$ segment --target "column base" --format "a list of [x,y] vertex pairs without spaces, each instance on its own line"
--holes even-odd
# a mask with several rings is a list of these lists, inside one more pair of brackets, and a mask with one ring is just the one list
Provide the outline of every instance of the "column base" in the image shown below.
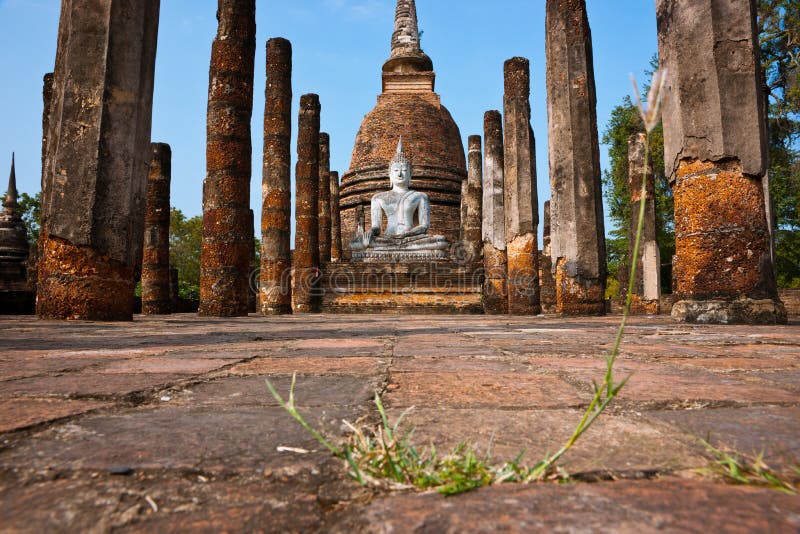
[[557,264],[555,281],[556,285],[556,310],[558,314],[568,316],[601,316],[606,314],[605,285],[601,280],[584,278],[574,272],[576,269],[570,267],[569,262],[564,258],[560,258]]
[[109,259],[90,247],[74,245],[66,240],[41,235],[43,255],[39,264],[39,279],[36,310],[38,317],[46,319],[104,321],[129,321],[133,320],[134,296],[133,268]]
[[704,324],[746,324],[763,325],[786,324],[788,319],[786,308],[780,300],[774,299],[753,299],[744,297],[736,300],[682,300],[675,303],[671,314],[674,319],[680,322]]

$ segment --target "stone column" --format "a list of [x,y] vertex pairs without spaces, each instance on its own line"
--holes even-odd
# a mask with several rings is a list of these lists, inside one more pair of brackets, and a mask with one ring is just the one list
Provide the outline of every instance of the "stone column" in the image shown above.
[[327,263],[331,261],[331,243],[332,239],[331,218],[331,198],[330,175],[330,138],[328,133],[320,133],[319,186],[318,208],[319,224],[319,237],[320,263]]
[[463,242],[466,238],[466,234],[465,230],[467,218],[467,208],[468,186],[468,177],[464,177],[461,182],[460,205],[460,215],[459,236],[459,240]]
[[217,317],[246,316],[248,311],[248,280],[251,243],[249,239],[249,195],[252,155],[250,122],[252,114],[255,49],[256,45],[255,0],[219,0],[217,13],[218,33],[213,43],[210,68],[207,125],[207,172],[203,193],[203,239],[201,259],[200,294],[199,315]]
[[[41,205],[44,206],[46,202],[44,198],[45,190],[45,176],[47,152],[47,140],[49,128],[49,120],[53,94],[53,73],[46,73],[43,78],[43,102],[42,125],[41,169]],[[35,291],[38,291],[38,262],[42,255],[41,248],[44,241],[40,239],[30,251],[28,270],[28,279],[31,286]],[[44,228],[44,215],[40,210],[40,227]]]
[[255,230],[255,216],[254,212],[251,208],[249,211],[249,234],[250,252],[248,265],[249,269],[248,278],[248,313],[254,313],[258,312],[258,298],[257,283],[258,269],[256,253]]
[[486,111],[484,118],[485,153],[484,158],[482,228],[485,280],[483,295],[484,313],[493,315],[508,313],[507,268],[504,200],[504,157],[502,117],[499,111]]
[[169,251],[171,158],[171,147],[167,144],[153,143],[146,199],[144,240],[141,283],[142,281],[142,314],[147,315],[161,315],[170,314],[172,310],[170,296],[170,272]]
[[767,169],[767,142],[756,28],[756,8],[753,0],[657,0],[659,55],[668,75],[663,114],[666,172],[673,185],[675,209],[676,255],[673,274],[677,288],[677,301],[672,310],[673,318],[685,322],[774,324],[787,322],[786,311],[778,297],[770,253],[770,239],[762,181]]
[[179,306],[180,301],[179,286],[179,272],[177,268],[169,268],[170,283],[169,287],[171,307],[172,313],[181,313]]
[[464,201],[466,209],[463,241],[466,253],[465,257],[469,263],[478,262],[482,259],[482,199],[483,164],[482,157],[481,136],[473,135],[468,138],[468,174],[466,195]]
[[331,218],[331,233],[332,237],[331,246],[331,257],[332,261],[340,261],[342,256],[341,216],[339,202],[340,199],[339,190],[340,185],[339,180],[339,173],[333,170],[330,174],[331,204],[330,202]]
[[262,315],[291,314],[291,172],[290,168],[291,154],[291,115],[292,93],[291,79],[292,65],[292,47],[288,39],[274,38],[267,41],[266,54],[266,99],[264,121],[264,139],[261,230],[262,236],[260,283],[260,307]]
[[555,265],[558,313],[569,315],[601,315],[605,313],[605,290],[607,273],[601,181],[596,113],[596,103],[591,36],[584,0],[546,0],[546,41],[549,150],[553,242],[552,260]]
[[543,313],[556,313],[557,309],[556,286],[552,267],[551,224],[551,203],[548,199],[544,204],[543,243],[543,247],[539,257],[539,268],[541,295],[541,302]]
[[[53,83],[54,73],[46,73],[43,78],[43,103],[42,126],[42,165],[41,188],[43,196],[45,187],[45,175],[47,151],[47,143],[49,127],[49,118],[53,95]],[[44,204],[44,197],[41,202]]]
[[[660,251],[657,242],[655,204],[655,180],[649,162],[645,162],[646,136],[643,132],[630,136],[628,143],[629,185],[631,200],[631,214],[629,232],[628,262],[620,274],[622,304],[627,296],[627,288],[629,281],[630,261],[636,261],[637,265],[631,304],[631,313],[639,315],[646,314],[658,315],[660,306]],[[634,259],[634,247],[638,225],[641,202],[645,203],[644,222],[638,257]],[[642,180],[647,174],[646,193],[642,198]]]
[[108,0],[62,0],[57,50],[47,134],[47,156],[45,161],[43,219],[37,312],[43,318],[100,320],[131,320],[133,314],[134,273],[142,258],[144,199],[148,172],[154,72],[160,0],[143,0],[133,3],[112,2]]
[[538,209],[534,138],[530,123],[530,81],[529,62],[526,58],[516,57],[505,62],[504,69],[505,86],[504,103],[504,160],[505,224],[508,266],[508,312],[513,315],[535,315],[541,313],[538,273]]
[[321,109],[318,94],[306,94],[301,97],[298,125],[298,134],[297,161],[295,174],[296,192],[295,215],[295,246],[293,262],[293,309],[295,313],[309,313],[315,310],[315,295],[317,280],[319,276],[319,245],[318,204],[319,190],[320,116]]

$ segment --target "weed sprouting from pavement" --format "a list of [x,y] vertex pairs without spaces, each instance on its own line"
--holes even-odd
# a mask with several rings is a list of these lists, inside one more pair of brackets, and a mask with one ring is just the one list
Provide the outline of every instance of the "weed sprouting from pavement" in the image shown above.
[[706,440],[700,440],[715,460],[708,467],[695,470],[704,475],[720,478],[734,484],[769,488],[786,494],[797,495],[800,490],[800,466],[794,466],[793,470],[796,478],[793,480],[789,477],[769,467],[764,460],[764,452],[750,458],[741,453],[714,447]]
[[[399,427],[408,409],[391,426],[379,395],[376,391],[374,401],[382,422],[374,426],[345,422],[351,433],[346,443],[338,447],[311,426],[297,410],[294,399],[295,374],[293,378],[288,400],[284,400],[267,379],[266,384],[276,401],[326,448],[337,457],[344,461],[351,477],[361,484],[393,489],[433,489],[445,495],[453,495],[485,486],[506,482],[537,482],[549,480],[565,480],[569,477],[556,463],[572,448],[618,395],[631,376],[616,382],[613,371],[620,348],[631,306],[637,261],[631,261],[628,293],[612,352],[606,357],[606,371],[601,384],[593,383],[594,395],[571,436],[555,454],[546,456],[532,466],[522,464],[523,453],[514,460],[498,465],[490,464],[490,450],[481,458],[473,445],[464,441],[447,454],[441,454],[433,444],[423,449],[413,444],[413,430],[400,434]],[[667,71],[660,71],[655,74],[647,100],[647,109],[642,103],[634,80],[637,102],[645,127],[647,138],[645,162],[649,162],[649,135],[660,119],[661,99]],[[642,234],[646,202],[641,203],[633,255],[637,259]],[[650,167],[646,163],[642,186],[641,199],[646,198],[647,173]]]

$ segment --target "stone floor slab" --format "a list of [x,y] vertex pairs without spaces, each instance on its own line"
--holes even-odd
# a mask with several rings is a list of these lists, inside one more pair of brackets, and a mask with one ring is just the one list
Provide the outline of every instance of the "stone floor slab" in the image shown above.
[[568,383],[556,377],[531,373],[496,373],[472,371],[457,373],[412,372],[392,373],[385,398],[386,404],[397,407],[422,406],[477,408],[491,406],[506,408],[567,407],[579,405],[582,401],[575,389]]
[[482,489],[450,500],[435,494],[389,496],[374,501],[363,510],[343,519],[333,532],[359,531],[386,534],[394,532],[480,533],[571,532],[637,533],[648,532],[715,532],[736,533],[771,532],[797,532],[800,527],[800,502],[797,498],[772,491],[672,479],[657,481],[637,481],[568,486],[501,486]]
[[0,399],[0,433],[23,429],[43,423],[92,411],[103,408],[112,407],[112,403],[99,401],[85,400],[38,399]]

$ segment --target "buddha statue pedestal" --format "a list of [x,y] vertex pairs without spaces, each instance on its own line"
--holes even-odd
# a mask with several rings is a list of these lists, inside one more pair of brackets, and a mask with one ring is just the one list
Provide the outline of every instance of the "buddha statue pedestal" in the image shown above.
[[[371,198],[371,227],[367,230],[363,206],[357,211],[355,234],[350,242],[349,261],[323,264],[321,286],[324,290],[321,310],[326,313],[395,313],[434,314],[465,314],[482,313],[482,289],[484,276],[481,264],[462,264],[451,260],[451,244],[444,236],[429,234],[430,220],[430,203],[427,195],[410,189],[411,165],[402,153],[402,139],[389,170],[392,188]],[[384,216],[387,224],[383,229]]]
[[[430,202],[427,194],[409,189],[412,172],[411,162],[404,156],[401,138],[398,144],[397,152],[389,167],[389,176],[392,188],[388,191],[375,195],[371,201],[371,228],[367,230],[364,223],[363,210],[358,216],[355,235],[350,243],[351,260],[355,262],[399,263],[408,262],[448,261],[450,244],[444,236],[428,234],[430,226]],[[382,231],[382,225],[384,214],[387,221],[386,229]]]

